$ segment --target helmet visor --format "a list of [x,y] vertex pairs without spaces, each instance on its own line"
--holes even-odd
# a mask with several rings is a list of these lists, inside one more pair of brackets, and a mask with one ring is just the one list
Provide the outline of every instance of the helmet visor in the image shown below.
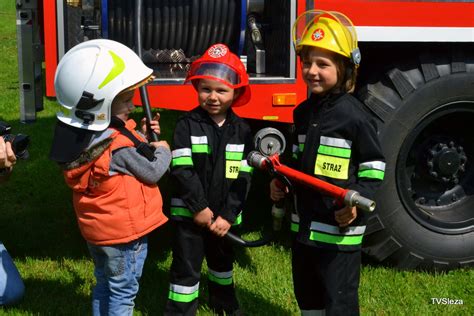
[[224,83],[229,86],[233,88],[239,87],[241,81],[239,76],[236,71],[231,68],[223,63],[218,63],[204,62],[197,65],[195,69],[191,69],[191,72],[186,81],[197,79],[211,79],[219,81]]

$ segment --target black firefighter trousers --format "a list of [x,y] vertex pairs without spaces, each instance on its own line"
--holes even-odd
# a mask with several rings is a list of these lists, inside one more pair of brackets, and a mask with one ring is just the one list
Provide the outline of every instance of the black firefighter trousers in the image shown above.
[[360,277],[361,251],[344,252],[340,251],[319,248],[306,245],[294,240],[292,251],[292,265],[294,289],[295,294],[300,310],[309,311],[318,311],[325,310],[325,315],[329,316],[342,315],[346,316],[359,315],[358,290]]
[[227,239],[216,236],[206,229],[201,228],[190,221],[174,221],[175,233],[173,244],[173,258],[170,270],[170,288],[164,315],[195,315],[198,307],[199,284],[203,259],[206,258],[208,270],[209,307],[219,314],[231,314],[239,308],[235,293],[233,278],[233,268],[234,254],[232,245]]

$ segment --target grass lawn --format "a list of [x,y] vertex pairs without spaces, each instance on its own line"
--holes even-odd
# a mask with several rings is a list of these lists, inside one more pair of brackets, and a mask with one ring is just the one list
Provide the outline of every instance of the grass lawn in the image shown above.
[[[44,110],[38,113],[36,123],[26,125],[19,123],[19,101],[15,19],[15,1],[0,0],[0,119],[11,124],[15,133],[28,134],[31,139],[29,159],[18,163],[9,182],[1,186],[0,203],[0,237],[14,259],[25,282],[26,292],[24,299],[16,306],[0,308],[0,315],[90,315],[90,292],[94,283],[93,266],[86,249],[85,243],[79,233],[71,203],[71,193],[65,185],[57,166],[48,159],[56,112],[58,107],[54,99],[44,99]],[[366,315],[474,315],[474,270],[460,270],[443,273],[413,272],[400,271],[367,263],[362,268],[360,292],[361,314]],[[299,315],[292,289],[288,227],[273,245],[249,249],[237,248],[237,262],[235,266],[235,280],[238,296],[246,315]],[[150,247],[139,294],[136,301],[136,315],[160,315],[168,292],[168,270],[171,262],[170,241],[171,226],[167,225],[150,235]],[[250,197],[250,212],[244,216],[244,229],[248,238],[256,238],[259,230],[269,222],[270,206],[267,200],[267,176],[257,175]],[[172,111],[162,111],[163,138],[169,140],[177,113]],[[206,277],[201,281],[202,303],[197,315],[211,315],[206,304]],[[166,177],[160,182],[165,200],[168,195],[167,181]],[[459,300],[459,304],[452,304],[446,299]],[[142,114],[139,108],[137,118]]]

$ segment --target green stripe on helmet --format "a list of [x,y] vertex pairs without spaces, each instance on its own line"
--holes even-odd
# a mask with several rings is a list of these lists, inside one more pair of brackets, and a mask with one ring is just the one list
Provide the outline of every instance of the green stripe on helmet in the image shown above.
[[125,64],[122,58],[111,51],[108,52],[111,56],[114,64],[112,68],[106,77],[98,87],[98,90],[102,88],[118,76],[123,72],[125,68]]

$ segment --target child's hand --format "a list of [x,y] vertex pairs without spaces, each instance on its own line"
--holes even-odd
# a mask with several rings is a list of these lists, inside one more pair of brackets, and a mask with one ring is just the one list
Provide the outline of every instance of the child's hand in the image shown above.
[[193,218],[196,225],[206,228],[211,226],[214,214],[208,207],[194,214]]
[[[152,120],[150,122],[151,131],[158,135],[160,135],[161,132],[159,123],[160,115],[159,113],[156,113]],[[147,133],[146,118],[144,117],[141,121],[141,131],[144,135],[148,135]]]
[[347,226],[355,220],[357,216],[357,211],[356,207],[351,207],[347,206],[335,212],[335,219],[338,223],[340,227],[345,227]]
[[170,147],[168,143],[166,142],[168,141],[160,141],[156,142],[151,142],[150,145],[154,146],[156,148],[160,147],[164,147],[168,149],[169,151],[170,149]]
[[209,228],[211,231],[213,233],[220,237],[223,237],[228,231],[231,227],[231,225],[228,221],[223,218],[219,216],[218,216],[216,220]]
[[276,202],[284,198],[286,193],[288,193],[288,188],[283,185],[278,179],[274,178],[270,183],[270,198],[275,202]]

